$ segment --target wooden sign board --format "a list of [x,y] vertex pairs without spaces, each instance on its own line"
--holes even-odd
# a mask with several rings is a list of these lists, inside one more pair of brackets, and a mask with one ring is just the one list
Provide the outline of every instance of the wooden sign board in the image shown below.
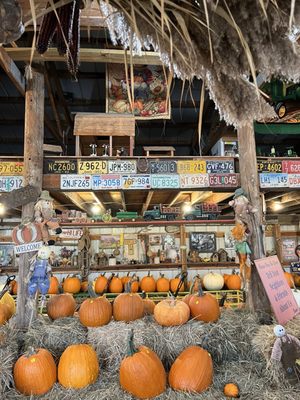
[[16,255],[22,254],[30,252],[35,252],[39,250],[43,245],[43,242],[41,241],[39,242],[35,242],[22,244],[17,246],[16,245],[14,249]]
[[15,208],[28,204],[37,200],[39,195],[39,191],[36,187],[29,185],[26,186],[18,189],[17,189],[10,191],[12,192],[1,194],[0,197],[0,202],[5,204],[7,207],[11,208]]
[[296,301],[284,275],[282,267],[277,256],[272,256],[270,257],[262,258],[254,261],[263,284],[277,320],[279,324],[283,325],[295,317],[300,312]]

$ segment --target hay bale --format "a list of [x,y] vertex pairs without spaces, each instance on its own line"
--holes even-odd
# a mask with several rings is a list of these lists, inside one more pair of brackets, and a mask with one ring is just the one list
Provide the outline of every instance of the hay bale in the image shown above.
[[18,345],[17,336],[18,332],[9,324],[4,324],[6,325],[0,327],[0,394],[10,387],[13,381],[13,366],[18,356]]
[[49,350],[55,358],[59,358],[67,346],[79,343],[86,343],[87,339],[87,329],[82,326],[78,318],[72,317],[58,319],[52,322],[47,318],[40,318],[36,320],[25,335],[24,346],[23,352],[30,346],[37,348],[41,347]]

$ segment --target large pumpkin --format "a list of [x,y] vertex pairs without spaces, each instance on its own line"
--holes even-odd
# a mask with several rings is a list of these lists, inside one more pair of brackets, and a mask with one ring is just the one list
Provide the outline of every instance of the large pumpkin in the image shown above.
[[73,316],[76,308],[76,304],[75,300],[71,294],[67,293],[63,294],[62,294],[51,296],[47,303],[47,312],[49,317],[54,320],[60,318]]
[[122,293],[123,289],[123,285],[121,280],[118,276],[118,274],[115,276],[112,274],[108,288],[110,293]]
[[295,274],[294,272],[293,277],[295,285],[295,286],[300,287],[300,274],[299,276],[296,272]]
[[222,289],[224,285],[224,279],[222,275],[217,273],[211,272],[209,273],[208,273],[204,276],[203,281],[204,287],[208,290],[212,290],[214,291]]
[[141,279],[140,286],[141,291],[148,292],[155,292],[156,290],[156,282],[152,275],[150,275],[150,271],[149,271],[147,276],[145,276]]
[[82,325],[89,327],[97,327],[105,325],[110,322],[112,315],[112,307],[109,301],[104,296],[100,296],[102,297],[91,298],[84,300],[80,307],[79,314],[79,318]]
[[119,376],[121,387],[135,397],[141,399],[148,399],[157,396],[165,391],[166,385],[166,373],[161,361],[156,354],[149,348],[145,346],[141,346],[136,350],[133,343],[133,335],[132,331],[129,338],[128,351],[128,356],[121,362]]
[[118,295],[114,301],[113,306],[113,316],[116,321],[123,321],[127,322],[135,320],[144,317],[144,304],[142,298],[136,293],[131,293],[131,283],[129,282],[126,286],[126,292]]
[[66,278],[63,283],[63,289],[65,293],[70,293],[75,294],[80,292],[81,286],[81,282],[79,278],[74,275],[74,276]]
[[11,315],[14,315],[16,311],[16,307],[15,302],[12,296],[7,292],[2,296],[2,298],[0,300],[0,304],[7,304],[9,306],[11,311]]
[[[170,288],[173,293],[175,293],[177,290],[179,284],[181,280],[180,275],[180,274],[176,276],[174,277],[176,278],[171,279],[170,282]],[[185,288],[184,290],[184,285],[181,285],[179,292],[184,292]]]
[[5,303],[0,303],[0,326],[5,324],[9,319],[12,315],[11,313],[11,309],[9,305]]
[[157,304],[154,309],[154,317],[158,324],[165,326],[172,326],[181,325],[187,322],[190,316],[190,310],[188,306],[184,302],[177,300],[173,298],[168,298],[170,299],[163,300]]
[[233,271],[232,274],[227,277],[226,281],[226,285],[229,290],[240,290],[242,282],[241,281],[241,277]]
[[107,291],[108,287],[108,280],[105,276],[105,273],[103,273],[97,278],[95,282],[95,286],[94,289],[97,294],[101,294]]
[[216,298],[212,294],[206,293],[205,295],[200,285],[198,292],[198,294],[194,294],[189,301],[189,305],[191,312],[192,317],[197,320],[207,322],[214,322],[218,320],[220,316],[220,309],[219,304]]
[[210,354],[205,350],[198,346],[190,346],[183,351],[176,359],[171,367],[169,374],[169,384],[173,389],[183,391],[200,393],[204,391],[212,384],[213,372],[213,363]]
[[163,276],[165,275],[160,273],[160,277],[157,279],[156,284],[156,288],[157,292],[169,292],[170,286],[170,284],[169,279],[168,279]]
[[32,348],[28,353],[21,356],[14,365],[13,373],[16,390],[25,395],[42,395],[48,392],[52,387],[56,381],[57,377],[57,372],[54,360],[50,352],[45,349],[39,349],[35,351]]
[[48,290],[48,294],[57,294],[59,291],[59,282],[57,277],[53,276],[51,276],[50,281],[50,285]]
[[284,275],[287,282],[290,288],[293,288],[294,286],[294,279],[292,274],[288,272],[284,272]]
[[68,388],[80,389],[95,382],[99,375],[99,362],[95,351],[89,344],[76,344],[74,345],[68,346],[61,356],[58,366],[58,380],[61,385]]

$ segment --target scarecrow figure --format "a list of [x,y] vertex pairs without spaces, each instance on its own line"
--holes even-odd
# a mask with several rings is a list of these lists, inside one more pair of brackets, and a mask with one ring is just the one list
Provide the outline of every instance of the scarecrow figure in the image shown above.
[[286,333],[286,331],[284,327],[280,325],[276,325],[274,328],[274,333],[277,338],[274,344],[271,355],[271,360],[281,363],[286,373],[288,379],[290,383],[296,383],[299,381],[300,373],[300,343],[299,339],[292,335]]
[[55,212],[53,208],[53,198],[51,198],[48,191],[44,190],[41,194],[39,198],[34,207],[34,215],[35,221],[40,225],[42,236],[43,241],[49,245],[52,245],[56,242],[53,240],[49,240],[49,231],[50,229],[54,230],[56,234],[60,234],[62,231],[56,219],[54,218]]
[[249,229],[249,224],[250,214],[253,213],[257,212],[258,210],[251,205],[246,195],[246,194],[242,188],[237,188],[235,192],[233,199],[228,204],[232,207],[233,207],[235,214],[235,219],[236,223],[243,224]]
[[237,222],[235,226],[231,231],[232,235],[235,240],[235,250],[237,254],[239,259],[240,269],[240,274],[242,281],[242,289],[247,290],[249,286],[251,275],[251,267],[247,263],[247,257],[251,254],[251,250],[247,241],[245,230],[245,226]]

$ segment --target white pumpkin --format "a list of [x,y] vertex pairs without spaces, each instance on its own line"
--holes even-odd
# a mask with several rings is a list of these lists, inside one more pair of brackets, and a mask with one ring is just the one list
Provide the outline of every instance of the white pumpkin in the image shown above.
[[294,289],[292,289],[293,294],[295,299],[297,303],[299,308],[300,308],[300,290]]
[[204,287],[208,290],[219,290],[223,288],[224,284],[224,279],[222,275],[217,273],[210,272],[205,275],[203,279],[203,283]]

